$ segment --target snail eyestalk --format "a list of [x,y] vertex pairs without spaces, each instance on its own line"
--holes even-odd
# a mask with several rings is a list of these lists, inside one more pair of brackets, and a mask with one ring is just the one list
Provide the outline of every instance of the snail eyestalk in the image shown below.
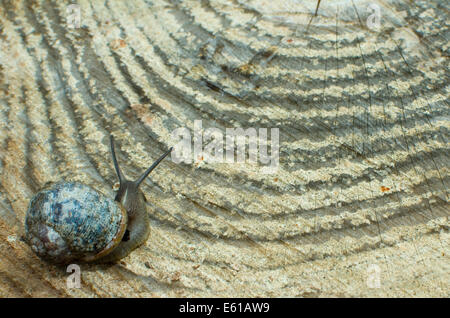
[[119,179],[120,184],[121,184],[126,180],[120,169],[119,165],[118,164],[115,152],[114,142],[114,138],[111,134],[110,136],[110,144],[112,156],[113,161],[115,169]]
[[316,7],[315,13],[314,16],[317,16],[319,7],[320,5],[321,0],[318,0]]
[[140,187],[139,186],[142,182],[153,170],[168,154],[172,151],[173,147],[172,147],[158,159],[143,173],[139,179],[135,181],[136,187]]

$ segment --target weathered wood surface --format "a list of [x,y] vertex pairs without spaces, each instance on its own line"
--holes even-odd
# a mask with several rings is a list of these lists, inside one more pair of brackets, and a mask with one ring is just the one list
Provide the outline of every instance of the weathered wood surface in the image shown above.
[[[67,28],[67,4],[60,1],[10,1],[0,2],[0,296],[140,296],[449,296],[448,216],[449,152],[449,3],[445,1],[321,1],[316,15],[316,1],[263,0],[175,1],[80,1],[81,28]],[[37,258],[20,238],[27,205],[32,195],[47,182],[65,179],[82,181],[112,196],[116,179],[108,147],[108,134],[115,135],[124,172],[134,177],[171,145],[170,132],[179,127],[193,128],[193,120],[202,119],[204,128],[253,127],[280,128],[280,166],[276,174],[262,174],[251,164],[177,164],[167,159],[142,186],[148,200],[152,231],[147,244],[114,266],[82,265],[81,289],[66,289],[66,269],[48,265]],[[368,27],[369,4],[378,4],[381,16],[379,31]],[[372,267],[380,270],[380,288],[366,284]]]

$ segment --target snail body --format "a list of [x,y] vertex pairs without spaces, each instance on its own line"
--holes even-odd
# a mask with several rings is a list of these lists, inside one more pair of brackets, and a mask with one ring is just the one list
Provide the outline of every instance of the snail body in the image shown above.
[[149,219],[146,209],[146,199],[139,186],[152,170],[170,153],[172,147],[156,161],[135,181],[127,180],[120,170],[115,153],[113,136],[110,137],[112,157],[116,172],[119,178],[120,186],[114,199],[109,198],[98,191],[82,183],[61,181],[46,187],[34,195],[29,204],[25,220],[25,239],[35,253],[43,259],[53,263],[69,263],[74,261],[91,262],[114,262],[129,255],[133,250],[145,243],[150,233]]

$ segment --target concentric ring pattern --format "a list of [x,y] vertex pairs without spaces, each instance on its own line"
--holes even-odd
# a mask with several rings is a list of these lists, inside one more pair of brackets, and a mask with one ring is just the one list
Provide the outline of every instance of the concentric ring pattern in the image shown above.
[[[448,296],[449,282],[448,236],[449,134],[449,5],[443,1],[319,1],[281,0],[105,1],[81,1],[74,8],[61,1],[1,1],[0,14],[0,246],[0,294],[43,296],[302,296],[429,295]],[[276,173],[261,173],[261,164],[177,163],[165,160],[144,184],[153,229],[148,243],[116,266],[82,265],[82,289],[67,289],[65,271],[41,262],[19,238],[30,196],[47,182],[63,179],[82,181],[111,196],[116,179],[108,147],[108,134],[116,136],[123,171],[133,179],[174,143],[170,133],[183,126],[193,131],[195,120],[201,120],[204,129],[214,127],[225,133],[227,128],[279,128],[279,165]],[[381,288],[368,288],[371,268],[381,275]],[[70,28],[69,17],[81,9],[80,27]]]

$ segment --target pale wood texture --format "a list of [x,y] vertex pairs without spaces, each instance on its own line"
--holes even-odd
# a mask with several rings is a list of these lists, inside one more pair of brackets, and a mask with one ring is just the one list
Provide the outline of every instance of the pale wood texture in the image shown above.
[[[149,1],[80,1],[81,28],[67,28],[67,1],[15,1],[0,1],[0,296],[98,296],[102,297],[203,296],[401,296],[449,296],[448,216],[449,152],[449,1],[321,1],[315,17],[316,1],[273,0]],[[276,127],[280,129],[280,166],[276,174],[262,174],[254,164],[178,164],[165,160],[144,184],[152,230],[148,243],[114,266],[82,265],[81,289],[66,289],[66,269],[49,265],[37,258],[20,238],[27,204],[34,193],[47,182],[63,179],[83,181],[112,196],[116,178],[109,151],[108,137],[111,132],[117,139],[118,156],[125,173],[134,178],[172,144],[170,133],[178,127],[193,128],[193,120],[203,119],[203,128]],[[381,13],[380,30],[368,28],[369,4],[377,4]],[[380,269],[380,289],[367,284],[371,266]]]

